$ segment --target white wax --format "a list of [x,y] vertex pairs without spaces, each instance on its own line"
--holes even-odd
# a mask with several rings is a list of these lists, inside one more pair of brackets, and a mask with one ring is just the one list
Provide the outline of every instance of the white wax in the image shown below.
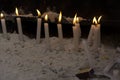
[[93,45],[94,32],[94,29],[95,25],[91,25],[90,31],[88,36],[87,43],[88,41],[88,45]]
[[81,30],[80,25],[81,24],[77,23],[75,25],[77,28],[78,32],[78,36],[80,39],[81,35]]
[[43,19],[39,18],[37,20],[37,28],[36,41],[38,43],[40,43],[41,31],[41,20]]
[[73,26],[73,37],[74,49],[76,51],[78,51],[79,47],[79,42],[78,31],[76,26]]
[[1,23],[4,36],[8,37],[7,36],[7,32],[5,19],[1,19]]
[[63,49],[63,36],[62,25],[61,24],[57,24],[58,31],[58,35],[59,39],[60,48]]
[[22,29],[21,18],[16,18],[17,22],[18,30],[20,40],[23,41],[23,34]]
[[44,23],[44,30],[45,34],[46,46],[49,51],[50,49],[50,45],[49,34],[49,30],[48,23]]
[[94,38],[93,49],[97,50],[100,46],[100,40],[101,42],[100,37],[100,25],[96,25],[96,27],[94,27]]

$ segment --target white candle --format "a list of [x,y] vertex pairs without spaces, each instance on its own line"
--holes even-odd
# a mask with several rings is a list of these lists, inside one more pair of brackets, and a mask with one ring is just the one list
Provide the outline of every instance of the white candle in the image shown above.
[[89,46],[93,45],[93,41],[94,35],[93,37],[94,33],[94,29],[95,25],[91,25],[90,31],[88,36],[87,43],[88,41],[88,45],[91,45]]
[[38,14],[37,24],[37,28],[36,41],[38,43],[40,43],[41,31],[41,23],[42,19],[40,18],[41,14],[39,10],[37,10]]
[[100,37],[100,25],[98,23],[94,28],[94,40],[93,47],[94,49],[98,49],[100,46],[100,40],[101,42]]
[[101,46],[100,45],[101,40],[100,35],[101,37],[100,32],[100,24],[99,23],[102,16],[100,16],[97,21],[96,17],[93,18],[93,23],[95,23],[91,25],[91,27],[88,38],[88,44],[91,46],[93,46],[91,47],[95,50],[99,50],[97,49]]
[[[45,21],[44,26],[45,38],[46,42],[46,46],[48,50],[50,50],[50,46],[49,33],[49,27],[47,22],[46,23]],[[46,13],[45,18],[46,21],[48,20],[48,15]]]
[[79,38],[80,40],[79,31],[79,25],[75,23],[78,21],[76,21],[77,19],[77,14],[76,14],[73,20],[73,26],[74,24],[73,29],[73,40],[74,46],[74,50],[77,51],[79,50]]
[[81,32],[80,23],[78,22],[80,22],[78,17],[76,18],[76,22],[75,26],[77,27],[78,31],[78,36],[81,37]]
[[[22,29],[21,18],[19,17],[16,18],[17,22],[18,30],[20,40],[23,41],[23,34]],[[16,7],[16,15],[19,16],[18,9]]]
[[3,18],[4,16],[2,12],[1,15],[1,23],[4,36],[7,38],[7,32],[5,19]]
[[62,18],[62,13],[60,12],[58,21],[59,23],[57,25],[58,30],[58,34],[59,40],[60,48],[63,49],[63,37],[62,26],[61,22]]
[[79,47],[79,39],[77,33],[78,35],[77,28],[76,26],[73,26],[73,40],[74,46],[74,50],[77,51]]

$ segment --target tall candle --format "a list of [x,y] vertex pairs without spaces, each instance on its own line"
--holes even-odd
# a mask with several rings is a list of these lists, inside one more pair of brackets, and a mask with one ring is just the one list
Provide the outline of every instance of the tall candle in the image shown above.
[[80,25],[79,21],[80,23],[78,16],[76,19],[76,24],[75,24],[78,30],[78,36],[81,37],[81,30]]
[[100,40],[101,42],[100,37],[100,26],[96,25],[94,28],[94,38],[93,47],[94,49],[98,49],[100,46]]
[[19,16],[18,9],[16,7],[16,11],[17,19],[16,17],[17,22],[18,30],[20,40],[23,41],[23,33],[22,29],[21,18],[17,16]]
[[1,23],[4,36],[7,38],[7,32],[5,19],[3,18],[4,16],[2,12],[1,15]]
[[88,37],[88,43],[91,47],[92,46],[93,49],[96,50],[100,47],[100,40],[101,42],[100,33],[100,24],[99,23],[102,16],[100,16],[97,21],[96,17],[93,18],[93,25],[92,23],[91,27]]
[[62,18],[62,13],[60,11],[58,22],[57,26],[58,30],[58,34],[59,40],[60,48],[63,49],[63,37],[62,26],[61,22]]
[[39,10],[37,10],[38,15],[37,22],[37,28],[36,41],[38,43],[40,43],[41,31],[41,23],[42,19],[40,18],[41,14]]
[[90,30],[87,41],[89,46],[93,45],[94,32],[94,27],[96,26],[92,24]]
[[99,48],[101,43],[101,40],[100,35],[101,37],[100,32],[100,28],[101,28],[99,23],[102,16],[100,16],[97,21],[96,17],[95,19],[94,17],[95,22],[94,33],[94,38],[93,49],[98,49]]
[[73,20],[73,37],[74,49],[76,51],[78,51],[79,47],[79,37],[80,39],[79,35],[78,28],[75,24],[76,24],[76,19],[77,17],[76,14]]
[[45,21],[46,21],[44,24],[44,30],[45,34],[46,46],[48,50],[50,50],[50,46],[49,33],[49,26],[47,22],[48,20],[48,15],[46,13],[45,17]]

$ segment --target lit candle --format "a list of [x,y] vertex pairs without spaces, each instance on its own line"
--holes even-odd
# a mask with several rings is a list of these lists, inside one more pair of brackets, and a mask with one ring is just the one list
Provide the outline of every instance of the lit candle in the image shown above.
[[88,44],[92,46],[93,48],[93,49],[97,50],[100,46],[101,39],[100,36],[100,24],[99,23],[102,16],[100,16],[97,21],[96,17],[93,18],[93,25],[92,23],[91,27],[88,38]]
[[46,13],[45,17],[45,21],[46,21],[44,24],[44,30],[45,34],[46,46],[48,50],[50,50],[50,46],[49,33],[49,26],[47,22],[48,20],[48,15]]
[[[100,38],[101,34],[100,34],[100,25],[99,23],[102,16],[99,17],[98,20],[95,18],[96,22],[95,22],[95,27],[94,27],[94,43],[93,43],[93,49],[98,49],[100,47],[100,44],[101,44],[101,38]],[[96,23],[97,22],[97,23]]]
[[58,30],[58,34],[60,47],[62,50],[63,46],[63,35],[61,22],[62,18],[62,12],[60,12],[58,22],[57,26]]
[[17,19],[16,17],[17,22],[18,30],[20,40],[23,41],[23,34],[22,29],[21,18],[17,16],[19,16],[19,13],[17,7],[16,9],[16,13]]
[[42,19],[40,18],[41,16],[41,14],[39,10],[37,9],[38,16],[37,21],[37,28],[36,41],[38,43],[40,43],[41,31],[41,23]]
[[4,36],[7,38],[7,35],[6,24],[3,13],[1,13],[1,23]]
[[75,23],[76,25],[76,20],[77,16],[76,14],[73,20],[73,37],[74,49],[76,51],[78,51],[79,47],[79,38],[78,31],[78,27],[76,27]]
[[[92,46],[93,44],[94,32],[94,30],[95,26],[96,25],[92,24],[90,30],[87,41],[89,46]],[[97,23],[95,19],[95,18],[94,16],[93,21],[94,24],[94,22]]]
[[76,22],[75,26],[77,27],[79,40],[80,40],[81,34],[80,22],[79,24],[80,21],[78,17],[76,17]]

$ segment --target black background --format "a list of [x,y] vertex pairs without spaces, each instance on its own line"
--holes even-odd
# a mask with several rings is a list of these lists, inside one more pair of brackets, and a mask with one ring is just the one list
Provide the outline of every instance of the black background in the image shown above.
[[58,12],[61,10],[61,12],[62,10],[65,16],[69,16],[73,17],[76,12],[80,15],[79,16],[87,17],[85,18],[90,18],[96,15],[105,15],[106,18],[113,19],[117,20],[120,19],[120,9],[119,0],[0,0],[0,10],[3,10],[7,12],[8,13],[14,12],[14,8],[17,7],[23,8],[26,12],[30,12],[35,13],[35,9],[37,8],[41,10],[41,12],[45,12],[48,7],[52,10],[54,10]]

